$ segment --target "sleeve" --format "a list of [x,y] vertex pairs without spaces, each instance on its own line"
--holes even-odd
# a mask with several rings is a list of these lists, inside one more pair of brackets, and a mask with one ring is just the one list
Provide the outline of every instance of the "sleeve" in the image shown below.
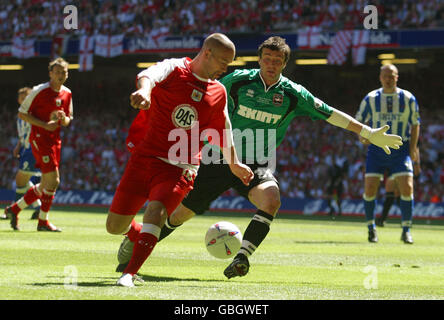
[[18,111],[22,113],[28,114],[31,107],[35,101],[37,96],[40,91],[40,87],[38,86],[37,86],[33,88],[33,89],[28,95],[22,103],[19,108]]
[[356,114],[355,119],[360,122],[365,124],[369,122],[371,117],[371,110],[369,102],[369,99],[368,94],[361,102],[360,106]]
[[22,122],[24,121],[18,118],[16,122],[17,126],[17,131],[19,140],[22,141],[25,135],[24,131],[21,126],[21,122]]
[[228,111],[231,112],[235,107],[233,99],[230,93],[232,88],[233,84],[239,81],[243,80],[247,78],[249,74],[249,70],[240,69],[236,69],[236,70],[222,78],[220,81],[223,85],[225,88],[227,92],[227,103]]
[[73,120],[73,105],[72,94],[70,94],[70,101],[68,109],[68,117],[71,119],[69,120]]
[[309,91],[302,86],[294,83],[292,83],[291,88],[291,92],[296,96],[297,100],[297,111],[298,115],[304,115],[308,116],[313,120],[325,120],[329,118],[333,112],[333,110],[331,107],[321,100],[312,95]]
[[232,84],[237,81],[242,80],[245,76],[245,70],[237,69],[231,73],[222,78],[220,81],[224,86],[226,89],[228,96],[231,89]]
[[412,125],[416,125],[420,124],[419,106],[416,99],[414,95],[412,94],[410,99],[409,101],[409,105],[411,109],[412,119],[411,118]]
[[174,58],[176,59],[166,59],[162,61],[157,63],[141,72],[137,75],[136,82],[140,79],[144,77],[148,78],[152,83],[152,88],[156,84],[161,82],[166,79],[173,70],[178,67],[185,67],[185,59],[180,59]]

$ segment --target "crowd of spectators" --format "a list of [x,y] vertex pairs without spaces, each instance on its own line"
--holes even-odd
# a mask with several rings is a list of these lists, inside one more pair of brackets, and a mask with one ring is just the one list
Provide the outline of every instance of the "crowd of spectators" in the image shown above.
[[18,34],[28,38],[49,38],[68,32],[64,27],[64,19],[70,12],[64,13],[65,6],[73,5],[77,8],[78,30],[69,30],[70,35],[95,34],[124,34],[130,36],[150,36],[154,38],[164,35],[200,35],[214,32],[235,33],[264,32],[296,32],[302,28],[315,25],[329,31],[350,28],[360,29],[365,18],[364,7],[370,3],[378,8],[378,25],[379,29],[438,28],[444,27],[444,0],[377,0],[373,1],[359,0],[248,0],[241,1],[233,0],[97,0],[52,1],[41,0],[0,0],[0,40],[10,40]]
[[[96,81],[87,85],[82,81],[73,77],[68,80],[67,86],[74,92],[74,120],[69,127],[62,130],[62,158],[60,170],[61,176],[60,190],[99,190],[114,191],[121,177],[129,154],[125,146],[125,140],[129,126],[137,111],[128,106],[128,98],[135,84],[129,81],[114,79]],[[344,199],[362,199],[366,147],[359,142],[355,134],[330,125],[324,121],[312,121],[307,118],[296,118],[290,127],[286,137],[277,150],[277,175],[283,196],[295,198],[325,198],[328,184],[328,169],[334,161],[347,166],[344,182]],[[400,68],[400,87],[408,89],[415,94],[420,104],[421,126],[420,142],[422,174],[415,181],[415,200],[420,201],[444,202],[444,114],[439,103],[444,100],[444,85],[440,80],[440,71],[430,67],[426,72],[405,72]],[[355,77],[334,82],[331,78],[339,75],[327,71],[321,72],[298,72],[290,77],[326,102],[354,116],[360,102],[364,95],[378,86],[377,71],[368,77]],[[11,93],[8,101],[5,95],[0,96],[0,119],[3,119],[0,133],[0,188],[13,189],[18,162],[11,154],[17,140],[15,120],[18,106],[12,98],[18,88],[11,84],[2,86],[2,91]],[[315,85],[322,82],[330,84],[321,88]],[[384,194],[384,187],[379,190]]]

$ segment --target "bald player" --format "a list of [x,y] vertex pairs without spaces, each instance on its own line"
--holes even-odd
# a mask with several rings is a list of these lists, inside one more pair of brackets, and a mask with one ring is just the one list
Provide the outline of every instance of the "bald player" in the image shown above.
[[[224,34],[216,33],[207,37],[199,53],[195,58],[167,59],[139,73],[137,77],[138,88],[130,97],[130,102],[133,107],[140,110],[129,131],[127,145],[131,155],[113,199],[106,224],[107,231],[112,234],[125,234],[124,240],[133,243],[131,259],[117,282],[120,286],[133,287],[137,272],[150,255],[156,244],[165,221],[192,188],[201,158],[201,149],[206,138],[221,148],[232,173],[248,185],[254,175],[250,168],[238,160],[231,133],[231,125],[227,112],[227,94],[223,85],[215,80],[225,72],[235,56],[235,46]],[[134,217],[147,201],[149,202],[144,214],[142,226],[134,221]]]
[[[414,244],[410,230],[412,223],[412,216],[414,204],[413,191],[413,164],[419,161],[419,150],[417,146],[420,128],[420,120],[418,103],[414,95],[408,91],[397,87],[399,75],[397,67],[391,64],[381,66],[379,78],[382,87],[368,93],[361,103],[356,119],[364,123],[368,123],[370,127],[375,128],[385,125],[390,125],[389,133],[396,134],[402,137],[404,143],[401,148],[388,155],[371,145],[368,148],[366,164],[364,199],[364,207],[368,230],[368,242],[378,242],[375,224],[375,217],[376,197],[380,182],[386,170],[389,176],[394,178],[397,186],[399,187],[402,231],[401,240],[407,244]],[[362,142],[367,143],[367,141],[361,139]]]

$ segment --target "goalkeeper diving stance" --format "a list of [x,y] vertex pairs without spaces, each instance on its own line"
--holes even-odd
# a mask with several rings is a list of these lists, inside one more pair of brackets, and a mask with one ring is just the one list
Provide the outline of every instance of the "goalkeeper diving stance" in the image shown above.
[[[274,176],[275,153],[293,119],[299,116],[308,116],[313,120],[325,120],[331,124],[359,134],[390,155],[390,148],[397,149],[403,144],[400,136],[385,134],[389,126],[373,129],[363,124],[346,114],[329,106],[315,97],[303,87],[293,82],[281,74],[287,63],[290,55],[290,49],[283,38],[274,36],[267,39],[259,47],[258,52],[260,69],[251,69],[237,70],[220,80],[227,90],[229,115],[232,125],[234,142],[239,158],[253,170],[255,176],[248,186],[231,173],[228,165],[224,164],[219,151],[208,153],[206,161],[202,150],[202,160],[193,188],[171,215],[161,230],[159,241],[167,236],[176,228],[197,214],[202,214],[209,209],[211,202],[227,190],[233,188],[256,206],[257,210],[243,234],[242,246],[232,262],[224,271],[224,275],[228,278],[247,275],[249,268],[248,257],[252,255],[267,235],[271,224],[280,206],[280,194],[278,182]],[[118,256],[119,264],[116,271],[121,271],[129,261],[134,244],[125,238],[120,248]],[[244,138],[249,134],[254,134],[254,144]]]

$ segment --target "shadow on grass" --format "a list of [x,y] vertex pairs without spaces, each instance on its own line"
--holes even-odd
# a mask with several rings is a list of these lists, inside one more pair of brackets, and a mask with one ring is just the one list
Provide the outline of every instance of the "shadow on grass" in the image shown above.
[[338,244],[338,245],[349,244],[353,245],[356,244],[360,244],[361,242],[340,241],[318,241],[314,240],[312,241],[294,241],[294,243],[301,244]]
[[[79,281],[75,284],[62,282],[45,282],[27,284],[29,285],[37,287],[64,286],[71,287],[75,286],[80,287],[112,287],[116,286],[116,282],[120,275],[116,273],[115,277],[111,276],[107,277],[96,277],[101,280],[91,281]],[[217,280],[207,279],[209,280],[194,278],[180,278],[174,277],[158,276],[138,274],[146,282],[176,282],[174,281],[183,282],[196,282],[194,281],[203,282],[223,282],[223,280]],[[47,278],[60,278],[55,276],[50,276]],[[201,285],[197,287],[202,288]]]
[[151,282],[164,282],[183,281],[217,281],[215,280],[204,280],[196,278],[181,278],[173,277],[159,276],[147,275],[139,274],[139,275],[144,281]]
[[110,287],[115,286],[115,282],[118,279],[112,279],[114,280],[112,283],[111,280],[105,281],[82,282],[80,282],[73,284],[69,283],[65,284],[64,282],[54,282],[36,283],[28,284],[37,287],[49,287],[54,286],[61,287],[59,286],[74,287]]

